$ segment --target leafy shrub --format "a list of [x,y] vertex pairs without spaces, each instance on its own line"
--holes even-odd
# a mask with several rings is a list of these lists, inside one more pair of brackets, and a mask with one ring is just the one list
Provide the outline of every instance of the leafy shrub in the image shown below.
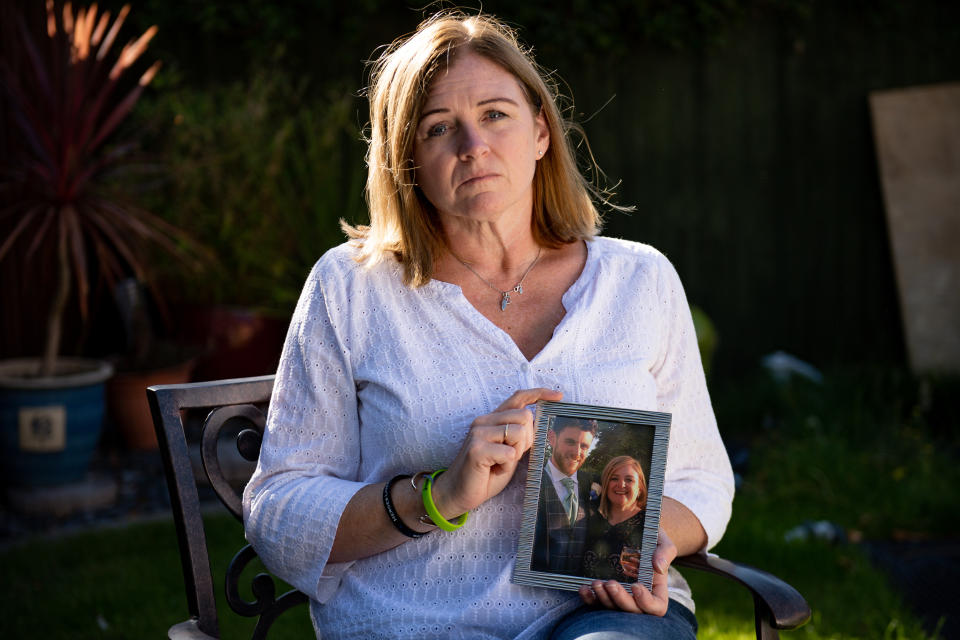
[[246,81],[201,89],[172,87],[154,99],[147,119],[156,137],[148,146],[162,158],[163,186],[153,207],[170,222],[187,231],[213,250],[219,265],[205,282],[186,288],[195,300],[290,311],[310,267],[325,250],[342,241],[337,220],[357,221],[364,209],[362,197],[365,171],[353,96],[345,90],[331,90],[319,99],[285,73],[261,68]]

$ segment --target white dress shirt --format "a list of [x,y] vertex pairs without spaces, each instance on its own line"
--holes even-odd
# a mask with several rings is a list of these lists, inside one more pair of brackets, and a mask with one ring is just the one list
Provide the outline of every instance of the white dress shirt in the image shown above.
[[570,476],[565,475],[562,471],[558,469],[550,457],[545,466],[557,495],[561,502],[566,503],[567,496],[571,493],[563,484],[562,481],[565,477],[572,479],[574,486],[573,493],[576,494],[579,490],[578,474],[576,472]]

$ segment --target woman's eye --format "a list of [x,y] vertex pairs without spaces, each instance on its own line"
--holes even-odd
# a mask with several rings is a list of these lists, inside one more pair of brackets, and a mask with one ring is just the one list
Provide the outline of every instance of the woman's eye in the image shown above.
[[506,117],[506,114],[500,111],[493,110],[487,113],[488,119],[493,120],[498,120],[502,118]]
[[433,126],[429,128],[427,133],[429,137],[443,136],[447,131],[448,127],[445,123],[441,123]]

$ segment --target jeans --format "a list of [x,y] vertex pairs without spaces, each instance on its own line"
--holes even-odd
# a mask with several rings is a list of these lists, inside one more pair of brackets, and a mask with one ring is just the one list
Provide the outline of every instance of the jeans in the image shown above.
[[687,608],[671,600],[664,618],[587,606],[581,606],[560,621],[550,636],[550,640],[695,640],[698,626],[694,614]]

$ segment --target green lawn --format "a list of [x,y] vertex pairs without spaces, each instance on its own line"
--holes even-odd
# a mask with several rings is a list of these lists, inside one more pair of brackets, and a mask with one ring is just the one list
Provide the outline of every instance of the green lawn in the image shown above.
[[[726,438],[750,445],[750,462],[735,501],[733,518],[717,553],[768,570],[791,582],[808,600],[815,614],[809,624],[782,637],[825,639],[929,638],[881,574],[872,568],[858,545],[813,540],[784,543],[785,532],[806,520],[830,520],[869,539],[886,539],[903,530],[918,536],[954,536],[960,523],[955,497],[942,488],[960,486],[957,458],[956,380],[916,380],[904,374],[884,370],[833,373],[823,385],[794,383],[781,387],[759,378],[714,390],[714,401]],[[169,625],[187,616],[173,524],[161,522],[81,534],[52,541],[37,541],[6,551],[0,558],[0,578],[7,592],[0,617],[0,638],[159,638]],[[752,600],[746,591],[716,577],[687,572],[697,601],[702,639],[753,638]],[[228,516],[209,517],[208,536],[218,584],[228,561],[243,539],[240,526]],[[311,637],[305,607],[275,637]],[[242,637],[251,627],[248,621],[231,621],[224,615],[222,634],[224,638]]]
[[[7,552],[0,559],[0,578],[9,589],[0,623],[0,638],[93,639],[118,639],[164,638],[168,627],[187,618],[187,607],[173,521],[131,525],[127,527],[87,533],[47,542],[34,542]],[[226,564],[243,543],[242,527],[230,515],[207,516],[208,547],[213,555],[215,584],[222,584]],[[221,618],[221,637],[226,638],[248,637],[253,627],[252,621],[231,616],[223,603]],[[291,617],[290,629],[278,629],[277,637],[313,637],[305,606]]]

